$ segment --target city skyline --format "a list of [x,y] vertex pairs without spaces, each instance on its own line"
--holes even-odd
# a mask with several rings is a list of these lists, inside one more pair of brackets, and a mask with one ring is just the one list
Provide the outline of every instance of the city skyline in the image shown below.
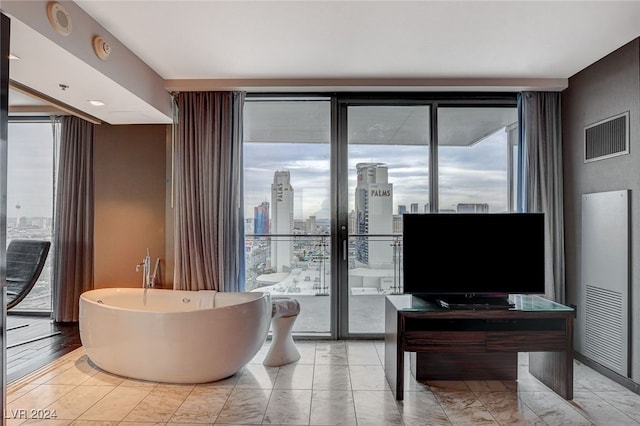
[[[254,207],[270,199],[270,183],[276,169],[286,169],[290,172],[292,185],[296,188],[294,219],[304,219],[312,215],[318,218],[330,218],[330,153],[328,144],[312,143],[275,143],[254,142],[245,144],[244,171],[244,187],[245,217],[251,217]],[[454,209],[459,204],[478,203],[489,204],[492,212],[507,211],[506,133],[501,129],[471,147],[442,147],[439,153],[439,204],[441,209]],[[349,211],[355,210],[353,192],[356,187],[356,163],[385,163],[389,170],[389,183],[394,183],[394,212],[398,205],[410,205],[417,202],[420,206],[429,203],[428,161],[428,145],[365,145],[349,145],[348,185],[349,189]]]
[[[320,143],[272,143],[250,142],[245,144],[244,170],[244,217],[251,217],[255,206],[270,199],[269,183],[276,168],[290,170],[292,185],[296,186],[294,219],[302,219],[312,216],[330,218],[330,179],[329,174],[330,154],[329,145]],[[471,147],[442,147],[439,156],[440,209],[453,209],[457,203],[488,203],[492,211],[505,211],[506,171],[504,153],[486,147],[495,143],[506,146],[506,133],[501,129]],[[17,217],[15,206],[20,203],[20,215],[28,217],[51,217],[53,210],[53,151],[51,122],[33,123],[10,123],[9,165],[7,185],[7,217]],[[394,184],[394,212],[398,205],[417,203],[421,206],[429,202],[428,162],[428,145],[374,145],[354,144],[349,146],[348,185],[352,194],[356,184],[355,164],[359,162],[382,162],[389,166],[389,182]],[[354,210],[353,199],[349,196],[349,211]],[[476,198],[481,192],[482,200]]]

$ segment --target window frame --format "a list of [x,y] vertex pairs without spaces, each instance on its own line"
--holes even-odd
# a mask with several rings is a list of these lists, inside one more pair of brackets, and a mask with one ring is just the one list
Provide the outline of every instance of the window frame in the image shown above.
[[[51,228],[50,239],[52,243],[48,256],[47,262],[53,265],[53,260],[55,256],[54,243],[54,234],[56,214],[55,210],[56,206],[57,170],[59,151],[59,142],[61,127],[61,116],[57,115],[10,115],[8,121],[8,125],[17,123],[26,124],[33,124],[37,123],[44,124],[50,124],[52,127],[52,184],[51,191],[52,199],[51,222]],[[49,269],[50,299],[49,309],[20,308],[23,301],[6,313],[9,314],[36,316],[51,316],[53,311],[53,266]],[[8,137],[8,161],[10,164],[11,156],[11,138]],[[7,234],[7,245],[11,241]]]

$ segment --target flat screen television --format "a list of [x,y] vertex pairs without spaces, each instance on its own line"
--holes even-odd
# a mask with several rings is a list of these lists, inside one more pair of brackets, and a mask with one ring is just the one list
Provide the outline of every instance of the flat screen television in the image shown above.
[[544,213],[433,213],[429,214],[403,214],[403,257],[404,293],[436,297],[442,296],[475,297],[505,297],[509,294],[543,294],[545,289],[544,228]]

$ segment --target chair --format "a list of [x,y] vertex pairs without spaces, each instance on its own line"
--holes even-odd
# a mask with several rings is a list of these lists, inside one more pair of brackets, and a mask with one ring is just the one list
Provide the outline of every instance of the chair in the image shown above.
[[7,309],[10,309],[22,301],[32,289],[38,280],[44,266],[51,244],[49,241],[37,240],[13,239],[9,244],[7,248]]

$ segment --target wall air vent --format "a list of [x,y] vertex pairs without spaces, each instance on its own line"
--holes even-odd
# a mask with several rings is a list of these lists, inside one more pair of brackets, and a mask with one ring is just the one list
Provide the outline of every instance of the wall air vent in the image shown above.
[[586,285],[585,332],[585,347],[584,354],[599,363],[615,371],[626,375],[626,351],[625,342],[627,337],[622,303],[624,303],[622,294],[595,286]]
[[582,194],[582,220],[581,233],[582,237],[581,260],[582,280],[579,291],[583,308],[577,325],[576,342],[576,350],[597,363],[625,377],[630,377],[630,330],[632,326],[630,310],[630,219],[630,190],[617,190],[597,193]]
[[629,153],[629,111],[606,119],[585,127],[584,150],[584,162],[590,162],[613,157]]

